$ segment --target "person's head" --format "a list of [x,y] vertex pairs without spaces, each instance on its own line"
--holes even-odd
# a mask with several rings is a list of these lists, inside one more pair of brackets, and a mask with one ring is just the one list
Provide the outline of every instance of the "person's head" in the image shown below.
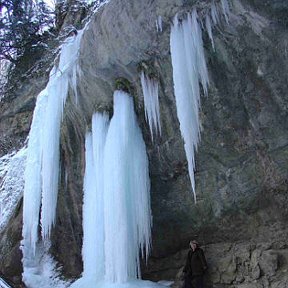
[[190,248],[194,251],[199,245],[199,243],[195,240],[191,240],[189,244]]

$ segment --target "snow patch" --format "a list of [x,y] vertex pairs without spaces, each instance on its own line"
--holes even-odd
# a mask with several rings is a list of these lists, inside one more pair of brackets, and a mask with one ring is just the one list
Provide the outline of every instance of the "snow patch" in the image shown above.
[[14,212],[23,194],[24,186],[24,172],[26,161],[27,150],[25,146],[17,152],[13,152],[0,158],[0,232],[5,228]]

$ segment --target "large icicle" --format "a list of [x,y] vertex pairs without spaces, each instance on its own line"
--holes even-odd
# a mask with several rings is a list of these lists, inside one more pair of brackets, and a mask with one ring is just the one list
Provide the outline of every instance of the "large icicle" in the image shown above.
[[26,248],[31,247],[35,254],[36,243],[38,239],[38,232],[39,216],[41,201],[41,187],[42,181],[41,177],[42,157],[42,143],[41,141],[44,128],[43,117],[45,114],[48,96],[47,89],[41,92],[37,99],[33,115],[33,119],[30,130],[29,137],[28,146],[26,167],[24,176],[25,182],[23,202],[23,226],[22,233]]
[[42,206],[41,215],[42,237],[45,238],[49,237],[52,225],[54,224],[55,218],[58,191],[59,169],[59,157],[60,135],[60,127],[63,115],[63,111],[68,92],[69,82],[73,75],[74,67],[77,63],[78,53],[81,38],[83,30],[78,33],[75,39],[68,39],[61,51],[59,66],[54,68],[51,72],[49,81],[47,86],[48,100],[45,115],[43,135],[42,162]]
[[[38,95],[29,136],[28,151],[28,158],[25,173],[24,202],[23,211],[23,238],[22,242],[23,262],[23,280],[29,287],[34,288],[39,287],[39,278],[43,277],[43,284],[47,279],[45,269],[42,269],[41,258],[36,255],[42,255],[49,250],[40,248],[43,243],[38,241],[39,214],[41,205],[41,217],[42,239],[49,238],[52,225],[54,224],[56,211],[58,189],[60,136],[60,129],[64,107],[68,92],[69,85],[75,84],[74,76],[77,62],[82,30],[73,38],[68,38],[62,48],[58,66],[53,68],[50,74],[49,82],[44,90]],[[50,273],[54,273],[52,267]],[[60,287],[64,284],[61,281]],[[52,287],[59,287],[56,284]],[[42,283],[40,287],[45,287]]]
[[139,249],[145,250],[147,254],[150,246],[151,213],[150,208],[150,185],[148,169],[148,162],[145,145],[140,129],[137,123],[133,105],[133,99],[126,93],[119,91],[115,91],[114,96],[114,114],[110,124],[107,136],[104,157],[104,204],[105,226],[105,279],[109,282],[125,282],[131,279],[135,279],[140,276]]
[[144,98],[145,114],[146,120],[149,124],[152,140],[153,138],[153,133],[161,135],[160,110],[159,112],[158,83],[155,79],[151,79],[150,77],[146,76],[144,72],[142,71],[140,76],[141,80],[142,89]]
[[180,124],[181,133],[184,140],[184,145],[188,164],[189,174],[195,202],[196,202],[196,197],[194,173],[195,167],[195,155],[200,138],[200,121],[199,117],[200,99],[200,87],[199,82],[201,82],[204,93],[207,94],[209,81],[203,46],[201,29],[197,20],[197,13],[195,8],[192,13],[187,15],[187,19],[180,24],[176,15],[175,19],[171,28],[170,43],[173,70],[174,90],[176,100],[177,114]]
[[92,278],[96,281],[103,280],[104,276],[104,222],[103,181],[104,149],[109,122],[109,116],[105,113],[95,113],[92,118],[92,136],[90,132],[86,134],[86,155],[86,165],[84,183],[83,225],[83,247],[82,251],[84,268],[83,273],[83,277],[87,277]]

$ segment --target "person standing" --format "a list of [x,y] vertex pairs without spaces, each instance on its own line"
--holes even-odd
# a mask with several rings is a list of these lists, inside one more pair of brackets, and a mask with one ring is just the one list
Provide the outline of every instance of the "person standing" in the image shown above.
[[197,241],[193,240],[189,242],[190,249],[188,253],[186,263],[183,270],[184,274],[184,284],[183,288],[204,288],[203,277],[204,279],[204,274],[207,269],[207,264],[203,250],[200,247]]

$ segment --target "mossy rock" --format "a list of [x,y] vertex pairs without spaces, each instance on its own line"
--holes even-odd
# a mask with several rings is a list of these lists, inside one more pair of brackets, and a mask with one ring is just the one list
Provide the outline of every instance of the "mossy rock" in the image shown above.
[[126,78],[120,77],[121,78],[117,78],[115,82],[115,90],[120,90],[125,92],[131,95],[135,95],[135,89],[130,82]]

